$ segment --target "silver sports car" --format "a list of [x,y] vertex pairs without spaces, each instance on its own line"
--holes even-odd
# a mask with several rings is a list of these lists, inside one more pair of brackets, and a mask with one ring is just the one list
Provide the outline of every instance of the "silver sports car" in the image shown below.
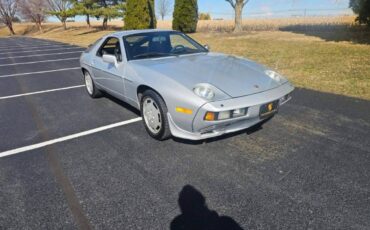
[[294,88],[284,77],[272,70],[250,60],[223,54],[210,52],[207,46],[202,46],[191,38],[180,32],[168,30],[139,30],[117,32],[106,36],[98,40],[85,51],[80,58],[80,62],[88,94],[94,98],[100,96],[103,91],[110,94],[140,110],[146,130],[154,138],[161,140],[168,139],[171,135],[184,139],[199,140],[237,131],[253,126],[273,116],[283,104],[291,99],[290,95]]

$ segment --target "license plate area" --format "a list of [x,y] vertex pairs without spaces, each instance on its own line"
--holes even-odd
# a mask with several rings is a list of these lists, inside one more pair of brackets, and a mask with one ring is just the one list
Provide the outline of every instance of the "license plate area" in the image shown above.
[[260,119],[265,119],[272,116],[278,112],[279,103],[278,99],[277,101],[270,102],[265,104],[260,107]]

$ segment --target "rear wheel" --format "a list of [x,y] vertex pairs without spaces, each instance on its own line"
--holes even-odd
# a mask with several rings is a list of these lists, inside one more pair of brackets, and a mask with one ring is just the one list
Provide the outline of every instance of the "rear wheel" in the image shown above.
[[84,72],[84,76],[85,86],[88,93],[90,97],[95,98],[97,98],[101,96],[101,92],[100,90],[96,88],[95,84],[89,72],[85,70]]
[[143,94],[141,98],[141,112],[144,124],[146,129],[150,136],[158,140],[164,140],[168,139],[171,135],[167,115],[167,108],[162,98],[155,92],[151,90],[146,90]]

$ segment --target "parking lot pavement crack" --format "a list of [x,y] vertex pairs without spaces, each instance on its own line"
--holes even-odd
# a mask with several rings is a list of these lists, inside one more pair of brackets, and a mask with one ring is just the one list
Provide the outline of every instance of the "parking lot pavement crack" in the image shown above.
[[[60,186],[64,194],[69,208],[76,222],[80,229],[92,229],[90,224],[79,202],[72,185],[68,178],[65,174],[61,166],[57,157],[53,146],[45,146],[46,157],[48,161],[49,166],[55,177],[56,181]],[[44,141],[50,139],[46,129],[41,119],[38,114],[36,107],[33,102],[31,98],[26,98],[27,103],[30,109],[32,117],[37,127],[41,132],[41,137]]]
[[53,148],[53,146],[48,146],[45,148],[49,165],[55,176],[56,180],[61,187],[65,195],[68,205],[73,216],[76,222],[80,229],[92,229],[91,225],[88,220],[84,213],[80,203],[79,202],[72,185],[66,175],[65,175]]

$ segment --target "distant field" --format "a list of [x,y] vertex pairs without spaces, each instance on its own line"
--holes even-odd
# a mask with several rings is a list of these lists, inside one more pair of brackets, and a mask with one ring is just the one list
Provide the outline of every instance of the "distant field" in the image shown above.
[[[329,25],[331,29],[334,27],[348,27],[353,25],[354,21],[354,16],[345,16],[341,17],[299,17],[295,18],[257,19],[247,19],[243,20],[243,26],[245,31],[274,31],[292,28],[298,28],[303,26],[305,30],[313,26],[313,27],[317,28],[321,26],[324,31]],[[199,20],[198,25],[197,32],[228,32],[232,31],[234,22],[233,20]],[[36,31],[36,27],[30,28],[32,24],[24,23],[25,24],[20,24],[15,28],[17,33],[20,34]],[[115,30],[123,27],[124,24],[122,20],[113,20],[108,23],[111,29]],[[162,21],[158,20],[157,27],[166,29],[172,27],[172,21]],[[86,22],[68,22],[67,25],[72,28],[86,27]],[[59,26],[59,23],[45,23],[46,27],[50,27]],[[102,26],[100,21],[93,21],[91,22],[94,27]],[[8,31],[4,30],[0,30],[0,36],[8,35]]]
[[[198,32],[190,35],[203,44],[209,44],[213,51],[221,52],[253,59],[279,71],[285,75],[297,86],[327,92],[356,97],[370,100],[370,31],[364,27],[353,26],[354,17],[316,17],[312,18],[300,18],[259,20],[244,20],[244,27],[246,31],[240,34],[227,33],[232,29],[232,21],[199,21]],[[83,22],[68,23],[69,29],[65,32],[58,23],[45,23],[45,33],[40,35],[32,24],[15,24],[16,33],[35,37],[55,40],[79,45],[86,46],[105,34],[121,29],[123,25],[123,21],[112,21],[110,25],[110,29],[106,31],[100,30],[100,23],[93,22],[94,27],[89,30]],[[170,28],[172,23],[159,21],[158,28]],[[0,28],[0,36],[9,34],[6,29]]]

